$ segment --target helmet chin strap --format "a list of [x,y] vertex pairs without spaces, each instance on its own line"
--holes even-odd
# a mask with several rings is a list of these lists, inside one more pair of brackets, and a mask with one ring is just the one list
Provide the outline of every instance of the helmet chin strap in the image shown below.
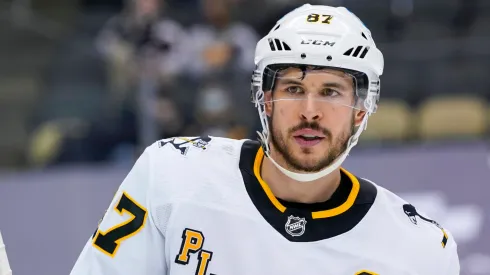
[[265,150],[264,149],[265,153],[271,162],[284,174],[290,178],[297,181],[303,182],[307,182],[316,180],[326,176],[331,173],[335,170],[339,168],[344,161],[348,155],[350,151],[357,143],[360,135],[367,125],[368,115],[366,114],[361,124],[355,133],[349,139],[347,148],[334,162],[324,169],[318,172],[312,173],[298,173],[290,171],[285,168],[281,166],[270,156],[268,148]]

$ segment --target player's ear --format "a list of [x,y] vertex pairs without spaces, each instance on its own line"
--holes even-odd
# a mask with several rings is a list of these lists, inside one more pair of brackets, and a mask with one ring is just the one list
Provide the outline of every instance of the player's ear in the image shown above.
[[366,111],[360,110],[356,110],[356,112],[354,118],[354,123],[356,127],[360,126],[360,125],[362,122],[366,114]]
[[271,115],[272,117],[272,92],[270,91],[266,91],[265,93],[264,91],[264,95],[265,107],[266,115],[270,117]]

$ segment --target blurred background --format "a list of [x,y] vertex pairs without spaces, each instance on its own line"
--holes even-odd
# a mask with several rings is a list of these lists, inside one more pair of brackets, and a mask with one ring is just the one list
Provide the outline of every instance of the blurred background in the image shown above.
[[[68,274],[84,244],[93,231],[118,186],[144,147],[161,138],[179,135],[208,135],[255,139],[259,124],[257,113],[250,99],[250,79],[256,42],[271,29],[281,16],[305,2],[294,0],[0,0],[0,226],[15,275],[44,274],[48,275]],[[343,5],[364,21],[385,57],[385,72],[381,79],[381,102],[377,113],[369,119],[368,128],[346,163],[347,168],[394,191],[428,213],[453,233],[459,246],[463,275],[490,275],[490,156],[488,148],[490,133],[490,0],[311,0],[311,4]]]

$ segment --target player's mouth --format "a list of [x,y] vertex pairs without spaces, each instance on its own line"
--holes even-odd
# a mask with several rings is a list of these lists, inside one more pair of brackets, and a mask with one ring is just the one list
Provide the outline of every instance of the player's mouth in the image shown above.
[[306,128],[293,132],[293,136],[295,140],[300,146],[305,147],[309,147],[314,146],[320,143],[325,137],[325,135],[320,131]]

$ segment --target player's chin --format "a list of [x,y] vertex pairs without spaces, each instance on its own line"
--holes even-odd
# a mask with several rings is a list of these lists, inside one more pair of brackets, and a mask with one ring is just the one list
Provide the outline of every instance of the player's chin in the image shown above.
[[323,169],[324,168],[321,164],[322,158],[320,157],[312,156],[310,155],[306,156],[304,155],[294,156],[295,167],[298,171],[299,172],[317,172]]
[[328,144],[321,144],[323,145],[319,145],[311,147],[304,147],[296,145],[289,147],[294,149],[290,151],[295,159],[305,164],[312,164],[316,163],[322,159],[325,155],[325,152],[328,152],[329,148]]

